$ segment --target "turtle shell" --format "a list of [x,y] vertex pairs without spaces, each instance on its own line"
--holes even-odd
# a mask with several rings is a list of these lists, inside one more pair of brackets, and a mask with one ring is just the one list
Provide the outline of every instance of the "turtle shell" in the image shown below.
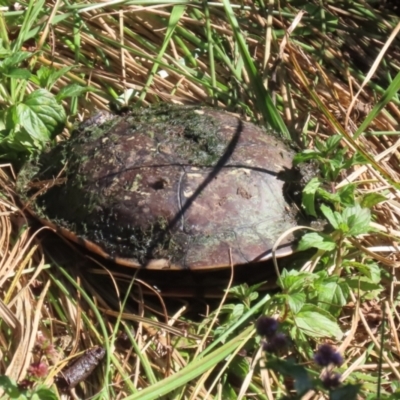
[[[226,112],[213,109],[170,105],[133,110],[128,114],[93,118],[81,125],[68,141],[64,142],[25,167],[20,174],[18,186],[33,213],[62,234],[95,252],[122,265],[155,269],[214,269],[260,261],[267,258],[273,245],[281,234],[296,225],[296,213],[288,198],[287,191],[291,183],[298,178],[292,168],[293,150],[276,136],[267,133],[264,129]],[[283,254],[289,253],[293,237],[289,235],[284,241]]]

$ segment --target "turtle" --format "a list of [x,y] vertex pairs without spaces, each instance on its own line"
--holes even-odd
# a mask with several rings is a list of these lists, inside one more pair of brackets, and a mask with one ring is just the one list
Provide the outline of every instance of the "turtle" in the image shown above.
[[[17,185],[19,193],[31,212],[44,223],[64,236],[120,266],[153,270],[216,270],[238,265],[253,265],[269,258],[274,244],[281,235],[297,225],[301,214],[295,200],[299,193],[300,176],[293,164],[295,149],[275,133],[226,111],[202,106],[163,104],[117,114],[101,113],[79,125],[68,140],[62,142],[25,165],[19,175]],[[296,239],[292,234],[287,234],[276,252],[277,256],[285,256],[293,252]]]

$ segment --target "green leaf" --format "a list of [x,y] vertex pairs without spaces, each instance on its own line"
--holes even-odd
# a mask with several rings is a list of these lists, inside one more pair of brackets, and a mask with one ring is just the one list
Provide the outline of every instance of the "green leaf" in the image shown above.
[[291,311],[295,314],[297,314],[301,309],[305,303],[306,299],[306,297],[305,293],[297,292],[298,293],[294,293],[286,295],[288,305]]
[[334,250],[336,248],[336,244],[334,240],[329,236],[321,233],[314,232],[310,233],[304,235],[301,239],[298,246],[298,251],[302,251],[306,250],[310,248],[316,248],[321,250],[330,251]]
[[8,108],[5,114],[5,135],[3,132],[1,143],[2,147],[9,150],[11,149],[15,152],[32,152],[42,148],[59,133],[62,131],[66,118],[64,108],[56,102],[55,97],[50,93],[44,89],[40,89],[31,93],[25,98],[25,102],[14,105]]
[[291,376],[295,381],[294,385],[298,395],[302,395],[303,394],[312,388],[312,382],[305,367],[297,364],[289,360],[277,359],[268,360],[266,364],[267,368],[280,373],[285,376]]
[[343,306],[346,304],[350,294],[350,292],[348,284],[337,277],[329,277],[329,281],[324,280],[320,282],[315,282],[315,288],[318,294],[318,306],[334,315],[341,311]]
[[318,197],[329,202],[334,203],[332,204],[340,203],[340,196],[336,193],[332,193],[320,187],[319,189],[318,187],[317,193]]
[[58,400],[58,396],[51,390],[48,388],[44,386],[40,387],[38,387],[35,391],[35,393],[38,397],[41,400]]
[[233,372],[236,376],[244,379],[250,368],[249,360],[247,358],[240,356],[235,356],[231,362],[230,363],[229,370]]
[[345,206],[354,206],[355,204],[355,194],[356,185],[354,184],[348,184],[338,190],[337,193],[340,199],[340,203]]
[[359,289],[365,292],[382,289],[382,286],[378,284],[373,282],[369,279],[365,277],[357,277],[355,278],[347,279],[347,282],[350,288],[358,290]]
[[339,227],[339,223],[341,223],[341,217],[338,221],[338,215],[333,212],[331,208],[323,204],[322,204],[320,208],[322,213],[332,226],[334,229],[338,229]]
[[375,283],[379,283],[381,280],[381,270],[377,264],[372,263],[364,264],[353,261],[347,261],[345,260],[343,264],[345,266],[349,266],[355,268],[364,275],[372,282]]
[[387,200],[386,196],[383,195],[378,193],[368,193],[361,197],[362,198],[360,202],[361,207],[370,209],[371,208],[377,204]]
[[338,147],[343,137],[341,136],[343,135],[333,135],[328,138],[326,142],[326,151],[327,153],[331,153],[335,151]]
[[328,152],[327,151],[326,141],[323,141],[317,138],[316,137],[315,144],[315,148],[319,151],[320,155],[324,155]]
[[2,375],[0,377],[0,387],[2,387],[7,395],[8,395],[10,399],[19,399],[21,394],[15,381],[11,380],[8,376]]
[[230,317],[230,320],[236,320],[240,318],[243,315],[244,311],[244,305],[242,304],[236,304],[233,309],[233,311]]
[[34,53],[20,51],[22,52],[15,52],[11,55],[3,60],[0,64],[0,71],[6,71],[10,69],[8,68],[14,68],[20,64],[23,61],[33,56]]
[[313,337],[333,337],[340,341],[343,335],[334,317],[329,312],[311,304],[306,304],[297,315],[294,316],[294,320],[297,327],[302,330],[304,334]]
[[298,165],[299,164],[307,161],[316,159],[319,157],[320,153],[310,149],[308,149],[296,154],[294,157],[293,161],[294,165]]
[[41,66],[37,72],[36,71],[36,76],[31,76],[31,80],[35,81],[41,88],[45,88],[49,90],[50,89],[48,86],[49,78],[52,72],[52,69],[46,66]]
[[26,96],[24,103],[24,112],[31,119],[27,121],[20,120],[21,125],[32,135],[35,134],[30,130],[34,128],[34,124],[41,127],[44,133],[49,139],[53,139],[57,134],[61,133],[64,127],[66,119],[65,109],[59,104],[57,102],[53,94],[44,89],[39,89]]
[[229,293],[236,297],[237,298],[242,301],[245,301],[249,299],[254,300],[259,297],[258,296],[258,292],[257,291],[261,286],[265,284],[265,282],[261,282],[256,284],[249,287],[246,283],[239,285],[233,287],[229,289]]
[[346,385],[341,387],[330,392],[330,396],[329,397],[330,400],[344,400],[342,399],[351,400],[357,400],[358,398],[358,394],[362,386],[361,384],[348,384]]
[[30,107],[25,104],[18,104],[16,108],[18,119],[19,125],[23,127],[28,133],[32,138],[37,145],[44,144],[50,139],[50,135],[44,123],[38,116]]
[[69,66],[63,67],[60,69],[50,69],[50,73],[47,78],[45,85],[46,89],[50,90],[57,81],[75,67],[75,65],[71,65]]
[[352,207],[348,207],[344,210],[342,215],[345,222],[349,228],[347,235],[352,236],[356,236],[365,233],[369,232],[369,227],[371,220],[371,213],[369,209],[363,208],[358,204]]
[[281,274],[280,278],[278,280],[278,284],[285,292],[292,293],[308,285],[317,278],[316,275],[306,272],[302,272],[294,270],[288,271],[284,269]]
[[8,71],[3,73],[3,75],[8,77],[11,78],[19,79],[23,80],[27,80],[31,77],[31,73],[27,69],[17,68],[10,68]]
[[304,189],[303,191],[302,198],[302,205],[308,214],[312,216],[317,217],[317,215],[315,209],[315,194],[321,183],[318,178],[312,178],[307,184]]
[[76,84],[72,84],[64,87],[57,93],[56,98],[58,102],[60,102],[66,98],[75,97],[77,97],[91,90],[90,88],[81,86],[81,85]]

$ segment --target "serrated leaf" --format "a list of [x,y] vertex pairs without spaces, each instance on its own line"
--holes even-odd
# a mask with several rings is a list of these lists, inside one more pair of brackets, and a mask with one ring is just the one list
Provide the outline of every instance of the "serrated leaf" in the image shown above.
[[3,147],[9,150],[16,152],[22,153],[27,152],[31,152],[40,147],[35,141],[25,130],[20,130],[14,129],[10,131],[7,131],[7,135],[0,142]]
[[61,102],[63,99],[72,97],[76,97],[81,95],[91,90],[89,89],[91,88],[81,86],[81,85],[76,84],[72,84],[64,87],[57,93],[56,98],[58,102]]
[[254,292],[250,293],[250,294],[248,298],[250,302],[254,301],[259,297],[259,293],[257,292]]
[[295,314],[297,314],[301,309],[305,303],[306,299],[306,297],[305,293],[298,293],[300,292],[286,295],[288,305],[291,311]]
[[354,206],[355,202],[355,193],[356,185],[354,184],[348,184],[338,190],[337,193],[340,199],[340,203],[346,206]]
[[292,293],[290,292],[295,292],[301,288],[305,286],[310,282],[316,278],[316,276],[307,272],[302,272],[294,270],[288,271],[284,269],[281,274],[281,276],[278,280],[278,285],[287,292]]
[[342,215],[344,221],[348,227],[347,235],[356,236],[365,233],[369,232],[369,227],[371,220],[371,213],[369,209],[363,208],[358,204],[352,207],[348,207],[344,210]]
[[331,193],[320,187],[317,191],[318,197],[324,200],[326,200],[332,203],[339,203],[340,201],[340,196],[336,193]]
[[350,288],[358,290],[359,289],[365,292],[382,289],[382,286],[372,281],[366,277],[359,277],[355,278],[352,278],[347,280],[347,282]]
[[247,358],[240,356],[235,356],[231,362],[230,363],[229,370],[233,372],[237,376],[241,378],[244,378],[249,371],[250,367],[249,361]]
[[308,149],[301,152],[302,153],[298,153],[294,156],[293,163],[295,165],[297,165],[304,162],[315,159],[319,157],[319,153],[314,151],[315,150]]
[[361,207],[370,209],[371,208],[377,204],[387,200],[386,196],[384,196],[378,193],[368,193],[363,196],[360,202]]
[[39,89],[27,95],[25,101],[16,105],[9,107],[5,115],[5,128],[8,135],[2,138],[1,145],[7,149],[12,149],[17,152],[31,152],[42,148],[59,133],[61,132],[64,126],[66,119],[64,108],[56,102],[55,97],[50,93],[44,89]]
[[46,77],[43,73],[43,81],[44,87],[48,90],[50,90],[57,81],[75,67],[75,65],[71,65],[71,66],[62,67],[61,69],[49,69],[48,73],[46,73]]
[[8,77],[11,78],[26,80],[27,80],[30,78],[31,74],[27,69],[19,68],[10,68],[8,71],[3,73],[3,75]]
[[323,141],[317,138],[316,137],[315,143],[315,147],[322,155],[326,153],[327,149],[326,145],[326,141]]
[[40,400],[58,400],[58,396],[51,390],[45,387],[40,387],[35,390],[35,394],[37,395]]
[[51,88],[47,87],[50,75],[51,75],[52,71],[52,69],[46,66],[42,66],[37,70],[36,75],[37,75],[36,78],[38,80],[40,87],[45,88],[49,90]]
[[318,178],[312,178],[307,184],[303,191],[302,198],[302,205],[308,214],[312,216],[317,217],[317,215],[315,209],[315,195],[317,190],[321,184],[321,183]]
[[343,335],[334,317],[325,310],[311,304],[306,304],[297,315],[294,316],[294,320],[297,327],[305,334],[312,337],[333,337],[340,341]]
[[341,140],[342,140],[342,135],[333,135],[328,138],[326,142],[326,146],[327,152],[331,152],[335,150],[338,146],[339,145]]
[[309,233],[304,235],[301,239],[298,246],[298,251],[303,251],[311,248],[315,248],[327,251],[331,251],[336,248],[336,244],[331,237],[325,234],[314,232],[312,233]]
[[346,282],[341,281],[337,278],[331,278],[331,282],[318,282],[315,284],[315,288],[318,294],[318,307],[319,307],[335,315],[341,311],[342,307],[346,304],[349,297],[350,291],[349,287]]
[[44,123],[38,116],[30,107],[25,104],[18,104],[16,108],[18,119],[18,124],[23,127],[32,138],[37,145],[43,144],[50,140],[50,134]]
[[236,304],[234,307],[232,314],[230,318],[235,320],[240,318],[243,314],[244,310],[244,305],[242,304]]
[[331,208],[323,204],[322,204],[320,208],[322,213],[334,229],[338,229],[340,221],[337,221],[337,219],[334,213]]
[[231,287],[228,292],[229,293],[234,295],[238,297],[239,298],[241,298],[245,296],[248,289],[248,287],[247,283],[245,283],[243,284]]
[[345,266],[349,266],[355,268],[364,275],[372,282],[375,283],[379,283],[381,280],[381,270],[377,264],[372,263],[364,264],[353,261],[347,261],[345,260],[343,264]]
[[[61,133],[64,127],[66,119],[65,109],[59,104],[57,102],[53,94],[44,89],[39,89],[29,94],[25,99],[24,103],[30,110],[29,115],[35,115],[35,117],[45,129],[47,133],[46,134],[49,139],[53,139],[57,134]],[[23,122],[23,126],[28,130]]]
[[5,58],[1,63],[0,61],[0,70],[5,71],[7,71],[9,67],[10,68],[14,68],[20,64],[23,61],[33,56],[34,54],[35,53],[20,51],[22,52],[16,52],[12,53],[9,57]]

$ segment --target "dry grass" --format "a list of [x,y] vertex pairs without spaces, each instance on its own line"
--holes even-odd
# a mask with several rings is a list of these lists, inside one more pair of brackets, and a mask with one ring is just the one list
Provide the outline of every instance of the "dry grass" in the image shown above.
[[[400,29],[393,18],[364,4],[364,14],[360,8],[348,9],[341,3],[327,3],[325,11],[336,18],[339,25],[317,24],[289,3],[274,4],[260,12],[251,2],[245,2],[242,10],[236,10],[250,52],[270,93],[276,100],[287,126],[305,146],[312,148],[315,138],[324,139],[339,131],[351,154],[356,151],[368,157],[369,163],[344,172],[333,191],[351,182],[357,185],[357,195],[380,193],[387,199],[373,208],[375,231],[352,242],[353,246],[377,262],[385,272],[385,290],[376,301],[361,302],[357,293],[352,293],[352,300],[344,310],[340,322],[346,338],[338,345],[346,360],[343,379],[361,372],[376,377],[380,367],[382,383],[389,391],[391,381],[400,379],[399,368],[400,345],[397,332],[400,321],[398,306],[397,269],[399,265],[400,207],[399,127],[400,121],[399,100],[396,94],[360,134],[355,134],[384,91],[382,79],[392,80],[399,69],[399,38],[391,35]],[[44,383],[49,385],[70,358],[97,344],[107,347],[104,388],[99,387],[99,378],[94,375],[84,384],[82,398],[89,398],[100,391],[103,398],[121,399],[151,385],[184,369],[195,353],[203,351],[209,342],[203,336],[212,326],[210,317],[199,323],[182,318],[189,305],[183,301],[175,315],[171,315],[161,294],[152,299],[140,297],[125,299],[120,283],[132,284],[131,271],[117,274],[102,266],[91,265],[90,269],[65,269],[45,254],[40,233],[46,228],[29,227],[24,210],[15,203],[14,180],[10,166],[4,164],[0,171],[0,297],[0,371],[18,382],[25,378],[29,365],[40,356],[34,351],[39,336],[43,335],[57,345],[57,356]],[[159,57],[171,8],[163,5],[125,5],[117,8],[105,3],[96,8],[80,5],[71,8],[71,15],[59,24],[49,19],[41,29],[42,39],[34,45],[42,50],[35,65],[52,65],[57,68],[67,65],[77,66],[60,81],[54,91],[72,81],[99,89],[78,100],[79,117],[83,118],[98,108],[106,108],[112,94],[126,93],[132,88],[144,104],[160,101],[183,103],[206,103],[243,112],[253,119],[262,121],[262,114],[257,107],[253,89],[230,24],[220,3],[209,4],[209,10],[199,4],[188,7],[163,55]],[[170,398],[206,399],[211,379],[218,394],[220,380],[205,373]],[[271,376],[255,377],[249,391],[254,393],[256,387],[265,389],[271,399],[276,399],[277,377]],[[103,275],[110,277],[109,297],[91,282]],[[57,1],[54,6],[56,16],[68,11]],[[208,45],[210,31],[220,42],[212,48]],[[309,392],[303,399],[321,399],[322,395]],[[375,16],[374,27],[365,27],[371,21],[367,11]],[[284,34],[292,24],[294,34],[288,39]],[[136,347],[124,348],[124,342],[134,342]],[[60,345],[65,335],[69,337],[67,346]],[[244,331],[243,337],[252,337],[254,331]],[[361,35],[364,30],[371,29],[371,35]],[[251,381],[244,380],[243,393]],[[203,16],[208,12],[211,18],[208,23]]]

